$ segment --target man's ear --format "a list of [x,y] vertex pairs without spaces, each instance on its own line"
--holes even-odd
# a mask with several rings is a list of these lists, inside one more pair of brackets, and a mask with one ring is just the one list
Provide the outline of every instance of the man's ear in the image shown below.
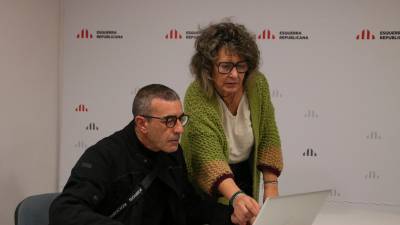
[[134,118],[136,127],[139,131],[143,133],[147,133],[147,126],[148,122],[147,119],[141,116],[137,116]]

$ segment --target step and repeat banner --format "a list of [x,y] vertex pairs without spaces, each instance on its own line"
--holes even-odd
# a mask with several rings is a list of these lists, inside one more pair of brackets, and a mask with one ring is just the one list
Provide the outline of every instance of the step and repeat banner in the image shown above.
[[63,2],[62,52],[60,60],[61,70],[61,140],[59,176],[59,189],[63,187],[73,166],[84,150],[106,136],[124,127],[131,119],[131,104],[137,89],[151,83],[161,83],[173,88],[183,97],[187,86],[193,79],[188,68],[199,28],[229,17],[233,22],[242,23],[255,35],[262,55],[261,70],[268,78],[281,136],[285,167],[280,179],[281,195],[328,188],[332,189],[330,201],[400,206],[400,165],[400,12],[400,1],[358,1],[354,0],[340,1],[290,1],[256,0],[242,1],[220,0],[191,1],[119,0],[69,0]]

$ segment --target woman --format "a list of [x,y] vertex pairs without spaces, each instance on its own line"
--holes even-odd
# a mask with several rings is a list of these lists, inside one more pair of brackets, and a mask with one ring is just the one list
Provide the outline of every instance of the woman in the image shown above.
[[191,70],[196,80],[187,89],[184,102],[185,111],[191,116],[191,121],[187,126],[181,140],[188,166],[190,178],[201,190],[223,205],[217,205],[213,224],[230,224],[229,217],[233,211],[231,222],[238,224],[246,224],[252,221],[257,214],[259,209],[257,201],[259,192],[260,172],[263,178],[264,194],[263,199],[278,195],[278,179],[283,167],[280,139],[276,125],[273,106],[270,99],[268,83],[264,75],[257,71],[259,65],[260,55],[254,36],[249,33],[244,26],[230,22],[225,22],[211,25],[202,30],[195,43],[196,51],[191,60]]

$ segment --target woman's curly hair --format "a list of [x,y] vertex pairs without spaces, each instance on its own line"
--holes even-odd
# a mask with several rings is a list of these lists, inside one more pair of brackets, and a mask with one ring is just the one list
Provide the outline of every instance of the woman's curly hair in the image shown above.
[[208,97],[212,97],[215,93],[212,80],[211,78],[214,64],[217,59],[218,52],[221,48],[225,48],[233,54],[237,54],[246,61],[247,61],[249,68],[245,75],[244,81],[258,68],[260,59],[260,52],[256,43],[254,35],[247,31],[245,26],[228,21],[215,24],[212,24],[205,28],[200,30],[200,35],[195,42],[195,54],[192,56],[190,66],[191,72],[200,83],[202,88]]

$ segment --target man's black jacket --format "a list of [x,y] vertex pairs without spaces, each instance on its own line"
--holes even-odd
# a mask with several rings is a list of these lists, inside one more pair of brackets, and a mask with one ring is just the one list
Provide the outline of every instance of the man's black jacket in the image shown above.
[[[160,224],[167,225],[203,224],[209,222],[207,218],[211,215],[210,209],[195,193],[187,178],[186,168],[181,148],[174,153],[154,152],[147,149],[140,143],[135,134],[133,121],[125,128],[102,140],[85,151],[74,167],[61,195],[55,199],[50,208],[50,225],[115,225],[119,224],[134,225],[156,225]],[[134,189],[152,170],[156,164],[161,167],[160,172],[138,203],[122,211],[113,219],[107,217],[126,200]]]

